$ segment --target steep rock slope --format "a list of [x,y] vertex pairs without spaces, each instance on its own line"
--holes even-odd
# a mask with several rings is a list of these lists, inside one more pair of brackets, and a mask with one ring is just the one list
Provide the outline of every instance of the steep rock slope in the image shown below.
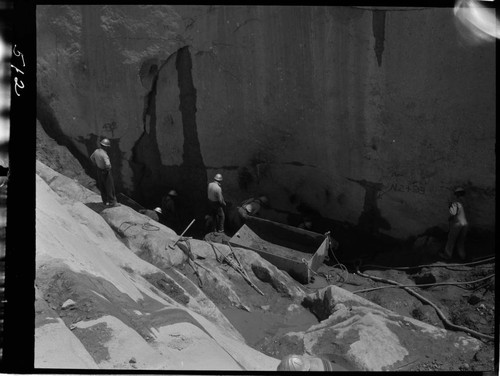
[[[246,346],[239,335],[227,321],[222,325],[216,321],[220,314],[217,309],[201,311],[202,315],[177,302],[166,293],[150,284],[143,275],[164,274],[161,270],[137,257],[117,239],[114,233],[99,215],[82,203],[59,196],[37,175],[36,241],[37,253],[36,287],[37,291],[37,317],[35,350],[37,362],[36,367],[68,368],[79,367],[161,369],[275,369],[278,361],[262,354]],[[85,196],[99,201],[98,196],[80,187]],[[59,352],[55,354],[56,344],[60,344]],[[54,346],[45,346],[51,339]],[[70,363],[71,358],[78,360]]]

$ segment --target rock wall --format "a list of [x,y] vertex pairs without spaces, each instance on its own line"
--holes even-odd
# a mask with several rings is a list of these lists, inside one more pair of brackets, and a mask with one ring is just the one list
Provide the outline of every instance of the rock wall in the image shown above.
[[82,160],[91,153],[99,136],[109,137],[113,144],[111,155],[117,187],[147,206],[157,205],[162,194],[172,187],[179,189],[186,219],[204,215],[206,185],[217,171],[224,175],[224,191],[228,201],[236,202],[263,191],[271,199],[272,209],[265,213],[268,218],[282,221],[308,207],[335,221],[350,223],[369,233],[404,238],[436,226],[447,228],[447,202],[455,185],[465,186],[469,193],[469,219],[474,228],[493,231],[495,190],[495,44],[474,46],[464,44],[455,28],[452,9],[371,10],[353,7],[209,6],[38,6],[37,11],[37,70],[38,118],[44,127],[61,130]]

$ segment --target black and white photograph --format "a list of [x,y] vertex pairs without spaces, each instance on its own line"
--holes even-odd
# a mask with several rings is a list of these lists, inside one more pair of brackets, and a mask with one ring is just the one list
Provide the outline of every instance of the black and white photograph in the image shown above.
[[[500,34],[494,1],[459,0],[434,6],[294,5],[243,5],[37,4],[33,9],[34,52],[15,38],[4,49],[10,62],[0,68],[10,73],[11,91],[1,97],[19,101],[25,93],[33,93],[34,129],[34,210],[24,207],[21,215],[33,215],[34,233],[33,273],[25,300],[33,313],[16,327],[33,334],[33,372],[180,371],[189,373],[277,371],[378,372],[473,371],[495,376],[499,370],[497,319],[495,314],[496,100],[496,44]],[[20,193],[14,174],[32,176],[32,170],[16,168],[18,160],[8,152],[9,125],[0,125],[0,232],[4,242],[7,194]],[[2,265],[9,271],[9,254],[23,252],[7,230],[7,247],[0,248]],[[12,148],[18,148],[23,135],[13,133]],[[15,283],[2,273],[8,292]],[[20,211],[18,200],[8,210]]]

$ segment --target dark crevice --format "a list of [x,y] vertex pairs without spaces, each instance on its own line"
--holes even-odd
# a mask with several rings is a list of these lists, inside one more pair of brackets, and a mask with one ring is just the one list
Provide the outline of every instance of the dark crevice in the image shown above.
[[372,25],[373,35],[375,39],[375,44],[374,49],[377,59],[378,65],[381,66],[382,60],[382,54],[384,50],[385,32],[385,24],[386,10],[374,10],[373,13]]
[[[143,132],[132,148],[132,156],[129,163],[133,173],[133,187],[130,193],[131,198],[146,207],[151,208],[159,205],[161,198],[166,190],[177,188],[178,183],[174,177],[178,175],[178,170],[177,166],[163,166],[156,136],[157,132],[156,123],[156,109],[157,89],[160,71],[175,58],[177,53],[173,53],[158,67],[159,59],[149,59],[143,62],[140,69],[139,74],[142,83],[145,88],[150,87],[150,90],[144,98],[144,107],[142,116],[143,126]],[[167,180],[164,176],[168,176]]]
[[161,168],[161,158],[156,137],[156,100],[158,76],[158,69],[152,79],[151,89],[144,99],[144,107],[142,119],[143,121],[143,132],[132,148],[132,157],[130,163],[133,173],[134,192],[132,194],[132,198],[145,206],[149,207],[158,204],[160,192],[156,192],[160,175],[157,170]]
[[[183,47],[169,57],[158,69],[153,67],[151,60],[144,62],[149,67],[143,67],[141,79],[145,82],[151,82],[151,90],[144,99],[143,124],[144,128],[142,134],[132,149],[132,157],[129,163],[133,172],[133,182],[134,188],[131,195],[133,199],[142,205],[151,208],[159,205],[161,198],[169,189],[176,189],[179,195],[178,200],[178,207],[182,222],[187,223],[194,218],[199,219],[193,228],[203,223],[202,219],[206,212],[206,189],[207,185],[206,170],[204,165],[197,131],[196,116],[196,90],[193,83],[191,54],[188,47]],[[183,162],[178,166],[166,166],[162,164],[157,137],[157,119],[156,106],[160,73],[165,66],[174,62],[177,71],[180,103],[179,109],[182,116],[182,126],[184,139],[183,150]],[[181,125],[170,123],[169,127]]]
[[69,151],[78,161],[87,175],[95,178],[95,172],[91,162],[89,159],[89,155],[84,155],[74,144],[69,137],[65,135],[53,110],[50,105],[41,94],[37,91],[36,100],[37,107],[36,110],[36,116],[46,134],[54,140],[60,145],[66,147]]
[[184,138],[183,151],[183,162],[181,166],[182,176],[181,175],[182,184],[186,188],[186,215],[193,217],[202,218],[206,212],[206,197],[207,181],[206,168],[203,161],[197,130],[196,115],[197,108],[196,107],[197,93],[193,83],[192,70],[192,61],[191,54],[188,47],[184,47],[178,50],[176,60],[176,67],[178,74],[178,85],[180,93],[180,104],[179,109],[181,112]]

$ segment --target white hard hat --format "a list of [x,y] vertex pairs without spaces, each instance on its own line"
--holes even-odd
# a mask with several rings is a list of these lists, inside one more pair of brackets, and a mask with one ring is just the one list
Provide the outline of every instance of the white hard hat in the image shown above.
[[109,147],[111,146],[109,139],[105,138],[101,140],[100,143],[102,146]]
[[168,193],[168,195],[173,196],[178,196],[177,192],[174,190],[170,190]]
[[215,181],[221,182],[223,179],[222,175],[220,174],[216,174],[214,178]]
[[305,358],[299,355],[289,355],[284,357],[280,363],[277,368],[278,371],[309,371],[310,367],[310,362]]
[[157,207],[153,210],[155,211],[161,214],[162,214],[162,209],[159,207]]

